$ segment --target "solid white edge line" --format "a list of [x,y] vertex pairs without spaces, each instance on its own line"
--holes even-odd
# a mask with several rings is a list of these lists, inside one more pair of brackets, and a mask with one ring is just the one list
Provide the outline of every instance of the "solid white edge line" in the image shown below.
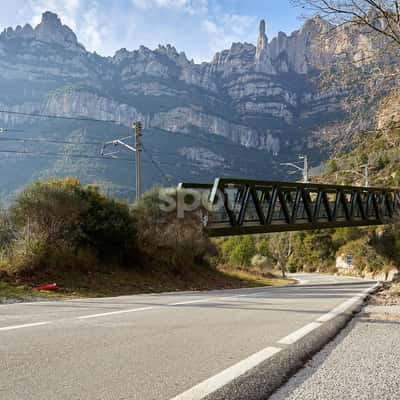
[[329,312],[323,315],[317,319],[317,322],[327,322],[331,320],[337,316],[346,312],[349,308],[358,303],[361,305],[364,299],[378,287],[379,287],[380,283],[378,282],[373,286],[362,291],[338,306]]
[[278,341],[279,344],[283,344],[288,345],[292,344],[296,342],[305,336],[309,333],[318,328],[322,325],[320,322],[311,322],[301,328]]
[[266,348],[256,353],[219,373],[171,399],[172,400],[200,400],[221,388],[232,381],[273,356],[283,349],[276,347],[266,347]]
[[82,316],[81,316],[76,319],[88,319],[100,317],[104,317],[106,316],[123,314],[136,312],[150,310],[155,308],[153,307],[142,307],[144,308],[129,309],[103,313],[98,314],[94,314]]
[[49,321],[45,321],[47,322],[42,322],[26,324],[10,326],[2,327],[0,327],[0,331],[8,331],[13,330],[26,328],[33,327],[41,326],[46,325],[52,323]]

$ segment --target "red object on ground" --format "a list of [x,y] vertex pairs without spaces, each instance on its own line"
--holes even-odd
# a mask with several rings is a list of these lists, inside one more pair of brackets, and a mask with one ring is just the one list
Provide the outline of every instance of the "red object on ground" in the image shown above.
[[48,284],[44,285],[34,288],[34,290],[41,291],[55,291],[59,289],[56,283],[52,283],[54,284]]

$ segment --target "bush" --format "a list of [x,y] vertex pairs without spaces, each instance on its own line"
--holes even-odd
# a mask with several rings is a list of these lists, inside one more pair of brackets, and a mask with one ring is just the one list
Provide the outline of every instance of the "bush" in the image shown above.
[[216,254],[216,249],[214,244],[210,240],[204,230],[201,211],[186,213],[184,219],[177,216],[176,210],[166,211],[164,198],[165,199],[166,194],[175,200],[178,193],[176,189],[164,189],[156,188],[144,194],[141,198],[135,205],[133,210],[137,224],[138,236],[138,246],[142,253],[148,258],[159,264],[170,265],[180,270],[198,264],[208,263],[208,258]]
[[388,260],[377,252],[375,248],[372,246],[370,241],[368,237],[363,237],[345,245],[340,248],[337,254],[339,255],[346,254],[351,254],[353,258],[353,264],[356,270],[360,272],[365,271],[370,272],[381,271],[385,266],[388,262]]
[[4,251],[8,249],[8,248],[16,237],[16,231],[14,225],[11,220],[8,214],[5,210],[0,210],[0,251]]
[[235,266],[246,267],[251,266],[251,261],[253,257],[256,253],[256,248],[254,242],[250,236],[245,236],[240,239],[238,243],[234,248],[230,256],[229,263]]
[[272,270],[273,268],[272,261],[270,258],[263,256],[259,254],[257,254],[252,257],[251,261],[251,265],[252,267],[261,271]]
[[79,238],[80,247],[86,247],[95,249],[99,257],[103,259],[115,260],[117,262],[127,261],[133,259],[137,251],[136,240],[137,236],[136,227],[136,222],[132,213],[126,204],[106,197],[100,193],[96,187],[90,186],[83,191],[83,201],[86,206],[81,215],[81,234]]
[[101,194],[95,186],[83,187],[78,181],[71,179],[51,179],[47,181],[39,181],[31,185],[18,196],[10,210],[9,220],[13,229],[13,235],[5,234],[0,231],[0,238],[5,242],[9,242],[9,257],[14,268],[23,271],[31,271],[42,268],[43,269],[69,267],[84,267],[84,263],[93,264],[110,262],[122,263],[133,258],[135,254],[136,244],[136,234],[135,221],[127,205],[108,198]]
[[334,173],[339,170],[338,169],[337,162],[333,159],[327,161],[325,169],[326,174],[330,174]]

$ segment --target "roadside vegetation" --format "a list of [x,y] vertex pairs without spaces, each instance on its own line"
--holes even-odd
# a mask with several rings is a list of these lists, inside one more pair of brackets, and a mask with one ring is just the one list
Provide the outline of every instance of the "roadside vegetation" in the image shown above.
[[[360,186],[365,185],[362,177],[353,171],[361,171],[360,166],[368,162],[369,168],[369,186],[400,188],[400,155],[399,151],[400,139],[400,130],[398,126],[398,116],[394,116],[395,120],[391,120],[380,128],[372,132],[359,132],[353,139],[350,151],[345,153],[340,153],[327,162],[325,175],[313,178],[314,181],[330,183],[345,184]],[[386,273],[391,270],[400,269],[400,237],[399,220],[391,226],[384,226],[365,228],[353,228],[337,242],[341,246],[335,249],[335,255],[352,254],[356,273],[363,275],[370,273]],[[394,104],[398,104],[400,97],[391,95],[390,99]],[[335,242],[335,236],[340,238],[344,231],[338,230],[332,236]],[[380,110],[380,114],[385,114],[387,107],[386,100]]]
[[223,270],[238,271],[266,277],[280,275],[285,278],[286,273],[304,272],[337,273],[336,262],[337,257],[351,254],[353,258],[353,274],[360,276],[372,276],[394,270],[400,266],[400,231],[395,227],[379,227],[377,228],[348,228],[261,235],[226,238],[216,240],[216,244],[220,249],[216,263],[222,266]]
[[[218,247],[205,235],[199,214],[187,214],[184,219],[176,217],[176,213],[163,212],[160,207],[160,189],[155,189],[147,193],[133,206],[107,197],[95,186],[83,186],[76,180],[68,178],[63,180],[55,179],[35,182],[18,195],[9,208],[0,210],[0,300],[11,297],[17,298],[41,295],[31,289],[39,285],[54,282],[60,287],[60,295],[69,297],[129,294],[133,293],[184,290],[218,289],[260,285],[283,284],[287,282],[250,274],[245,275],[221,269],[212,261],[218,256]],[[170,196],[176,196],[176,190],[169,190]]]

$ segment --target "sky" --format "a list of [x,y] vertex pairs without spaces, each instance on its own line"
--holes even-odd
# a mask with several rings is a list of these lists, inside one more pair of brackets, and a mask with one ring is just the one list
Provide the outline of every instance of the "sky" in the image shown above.
[[280,31],[290,33],[302,25],[301,10],[293,6],[290,0],[12,0],[0,0],[2,7],[0,15],[0,30],[10,26],[23,25],[28,22],[33,25],[39,24],[43,11],[51,11],[57,13],[64,24],[68,25],[77,35],[80,42],[89,50],[110,57],[119,49],[124,47],[131,51],[142,45],[154,49],[160,44],[173,44],[179,51],[184,51],[189,59],[193,58],[196,62],[209,61],[216,52],[230,47],[232,42],[247,42],[256,43],[259,19],[265,19],[267,24],[267,34],[270,39]]

